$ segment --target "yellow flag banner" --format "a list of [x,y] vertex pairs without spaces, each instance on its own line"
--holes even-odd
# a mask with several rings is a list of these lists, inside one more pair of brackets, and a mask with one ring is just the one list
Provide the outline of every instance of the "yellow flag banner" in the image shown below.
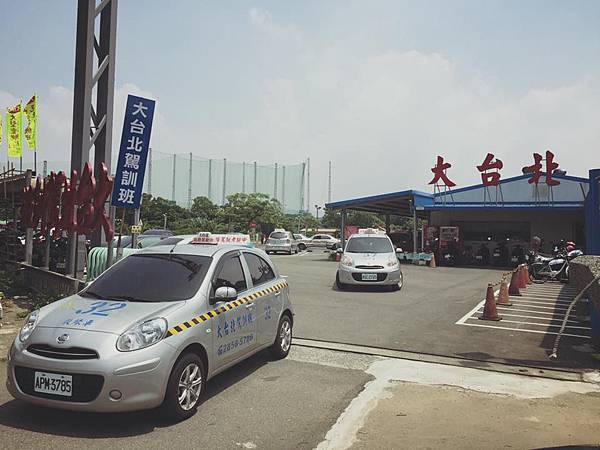
[[6,114],[7,144],[9,157],[22,157],[22,115],[21,102],[13,108],[7,110]]
[[24,108],[24,112],[27,119],[27,126],[25,129],[24,133],[28,148],[35,151],[36,147],[36,137],[37,115],[37,96],[33,95],[29,101],[26,104]]

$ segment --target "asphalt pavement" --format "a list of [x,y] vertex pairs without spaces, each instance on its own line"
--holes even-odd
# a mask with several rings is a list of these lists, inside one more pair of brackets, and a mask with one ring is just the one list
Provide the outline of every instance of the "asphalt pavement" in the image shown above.
[[294,355],[302,352],[294,347],[288,359],[274,362],[269,359],[267,352],[260,353],[209,381],[206,397],[195,416],[179,424],[165,423],[155,411],[113,414],[96,414],[54,410],[36,407],[14,400],[6,390],[4,380],[6,362],[0,363],[0,449],[34,448],[56,449],[106,448],[118,442],[118,448],[142,448],[275,449],[312,449],[318,445],[346,407],[372,377],[361,370],[294,360]]
[[591,358],[584,339],[565,338],[561,341],[563,348],[568,347],[568,351],[562,351],[559,360],[549,360],[548,355],[556,336],[549,334],[538,334],[502,329],[460,326],[455,323],[471,311],[484,299],[488,283],[497,283],[504,271],[496,269],[439,267],[434,269],[424,266],[402,265],[404,285],[400,291],[388,292],[372,287],[338,291],[334,284],[337,263],[328,260],[326,254],[320,251],[289,255],[271,256],[282,274],[287,277],[296,314],[295,333],[297,337],[453,357],[470,360],[469,367],[481,367],[490,362],[572,370],[600,367],[598,362]]

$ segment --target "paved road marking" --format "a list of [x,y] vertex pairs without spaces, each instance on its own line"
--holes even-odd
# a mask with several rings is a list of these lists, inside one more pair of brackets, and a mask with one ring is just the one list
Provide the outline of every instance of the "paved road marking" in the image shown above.
[[[461,325],[511,331],[518,331],[532,333],[556,335],[560,325],[565,317],[568,307],[577,294],[576,289],[553,286],[542,286],[533,284],[520,291],[522,296],[510,296],[511,306],[497,306],[500,316],[509,317],[498,322],[484,322],[479,319],[483,312],[485,300],[481,301],[471,310],[457,321],[456,325]],[[567,321],[564,336],[586,339],[590,339],[590,328],[587,324],[579,322],[572,312],[570,317]],[[499,295],[497,290],[495,296]],[[539,328],[544,326],[545,330]]]

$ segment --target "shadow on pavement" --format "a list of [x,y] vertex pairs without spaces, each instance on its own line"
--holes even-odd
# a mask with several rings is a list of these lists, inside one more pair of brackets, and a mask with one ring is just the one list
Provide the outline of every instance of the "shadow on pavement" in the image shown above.
[[[0,425],[8,427],[41,433],[60,436],[92,438],[113,438],[134,436],[150,433],[156,429],[168,427],[174,424],[161,417],[158,410],[152,410],[122,413],[96,413],[61,410],[42,407],[15,400],[12,400],[0,405]],[[268,351],[263,351],[228,370],[212,379],[208,383],[203,400],[207,401],[250,375],[270,361]],[[202,403],[198,408],[202,410]]]

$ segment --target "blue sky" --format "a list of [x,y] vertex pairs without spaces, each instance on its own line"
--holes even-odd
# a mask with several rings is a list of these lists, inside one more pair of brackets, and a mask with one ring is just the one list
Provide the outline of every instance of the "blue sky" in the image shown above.
[[[127,92],[142,93],[157,98],[158,122],[153,134],[153,148],[166,152],[192,152],[200,156],[285,164],[299,162],[310,156],[313,163],[313,197],[322,202],[326,180],[325,165],[330,158],[334,167],[334,199],[409,188],[426,189],[437,153],[454,163],[450,173],[459,186],[478,182],[477,166],[489,150],[505,161],[504,177],[515,175],[531,158],[531,152],[552,148],[560,164],[572,174],[583,175],[589,167],[597,167],[600,125],[600,1],[305,1],[301,2],[120,0],[117,45],[115,137],[120,135],[121,110]],[[37,90],[40,96],[40,158],[68,160],[73,79],[76,1],[0,1],[0,41],[4,43],[0,88],[0,108]]]

